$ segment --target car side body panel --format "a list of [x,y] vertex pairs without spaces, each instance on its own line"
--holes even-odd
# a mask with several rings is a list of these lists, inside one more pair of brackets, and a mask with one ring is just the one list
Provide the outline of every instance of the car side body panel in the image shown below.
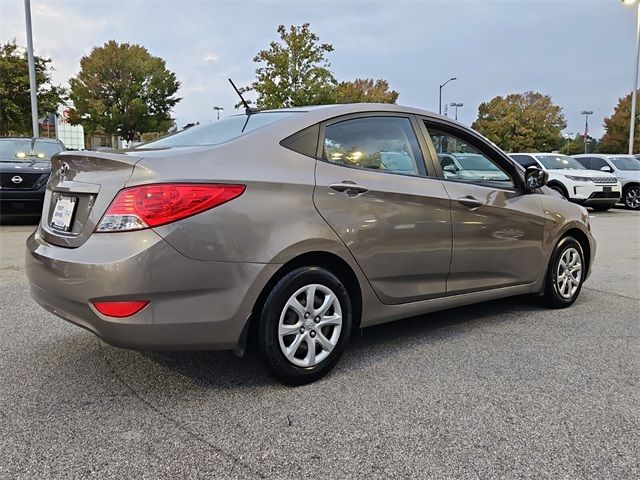
[[[318,252],[334,255],[346,263],[355,275],[362,298],[362,327],[449,308],[508,296],[541,291],[552,250],[563,233],[577,227],[589,241],[591,263],[596,249],[588,229],[588,217],[581,208],[559,199],[531,193],[526,200],[533,203],[539,196],[544,212],[544,231],[535,260],[522,277],[530,281],[533,268],[540,272],[533,282],[498,284],[489,289],[446,296],[441,284],[451,255],[449,197],[440,179],[390,175],[381,182],[394,187],[376,199],[388,203],[372,215],[366,215],[378,203],[373,195],[365,199],[368,207],[334,209],[363,221],[374,219],[388,228],[382,234],[392,242],[389,232],[400,232],[396,251],[406,250],[405,257],[380,258],[366,238],[373,233],[368,227],[350,233],[346,222],[327,222],[318,210],[333,208],[320,205],[329,194],[329,176],[316,183],[316,172],[332,166],[284,147],[278,142],[303,129],[334,117],[361,112],[391,112],[431,116],[424,111],[390,105],[350,105],[315,108],[221,145],[160,150],[136,150],[128,154],[104,153],[61,154],[53,160],[54,170],[47,193],[49,202],[52,196],[100,180],[100,169],[108,165],[117,175],[95,195],[99,197],[81,230],[66,235],[48,228],[49,204],[39,229],[27,240],[26,269],[33,297],[50,312],[90,330],[116,346],[147,349],[232,349],[239,346],[257,301],[271,281],[300,256]],[[248,187],[243,195],[213,209],[164,226],[125,233],[92,233],[97,222],[118,188],[159,182],[240,183]],[[152,300],[148,307],[125,319],[105,318],[91,304],[92,300]],[[393,282],[398,273],[385,276],[383,266],[412,268],[414,279]],[[391,190],[400,188],[407,181],[410,195],[393,203]],[[71,162],[71,174],[63,179],[57,170],[65,159]],[[433,198],[426,203],[405,204],[426,192]],[[514,241],[494,238],[493,253],[500,255],[500,244]],[[526,239],[519,254],[533,250]],[[529,220],[539,227],[543,219],[533,216]],[[534,236],[526,226],[522,228],[527,239]],[[375,191],[384,192],[380,185],[371,185]],[[351,248],[356,238],[362,248]],[[420,246],[421,236],[431,245]],[[508,254],[514,266],[517,255]],[[443,123],[449,120],[432,115]]]

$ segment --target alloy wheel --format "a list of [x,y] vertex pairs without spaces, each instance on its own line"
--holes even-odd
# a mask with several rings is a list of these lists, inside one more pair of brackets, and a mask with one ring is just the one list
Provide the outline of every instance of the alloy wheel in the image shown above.
[[640,209],[640,187],[632,187],[627,191],[625,195],[624,200],[626,206],[632,209]]
[[290,363],[300,367],[313,367],[327,358],[333,350],[339,341],[342,328],[342,310],[339,300],[332,290],[322,284],[311,284],[298,289],[287,301],[281,313],[278,325],[278,338],[281,351]]
[[556,284],[559,295],[563,298],[568,299],[572,297],[579,288],[582,276],[582,262],[580,254],[576,248],[570,247],[565,250],[560,258],[556,273]]

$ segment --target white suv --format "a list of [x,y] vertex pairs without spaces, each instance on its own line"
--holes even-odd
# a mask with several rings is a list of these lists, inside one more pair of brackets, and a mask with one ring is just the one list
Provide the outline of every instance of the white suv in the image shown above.
[[573,155],[586,169],[592,170],[610,172],[616,175],[621,184],[622,190],[622,201],[628,209],[640,210],[640,161],[634,155],[589,154]]
[[565,198],[575,203],[590,207],[598,211],[604,211],[609,209],[621,200],[621,185],[616,176],[610,173],[592,171],[588,170],[574,158],[562,154],[540,153],[514,153],[509,156],[523,167],[535,166],[544,169],[549,175],[547,186],[560,194]]

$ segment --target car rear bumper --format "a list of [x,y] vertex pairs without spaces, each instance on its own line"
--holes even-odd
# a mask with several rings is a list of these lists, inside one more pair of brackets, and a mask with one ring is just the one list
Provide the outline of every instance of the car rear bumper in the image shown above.
[[[32,297],[47,310],[68,321],[91,331],[112,345],[143,350],[177,350],[232,349],[236,347],[255,301],[265,283],[280,265],[272,264],[256,264],[191,260],[179,253],[151,230],[114,234],[95,234],[81,247],[70,249],[47,244],[36,231],[27,241],[26,270]],[[107,317],[98,312],[91,302],[98,301],[150,300],[149,305],[139,312],[127,318]]]

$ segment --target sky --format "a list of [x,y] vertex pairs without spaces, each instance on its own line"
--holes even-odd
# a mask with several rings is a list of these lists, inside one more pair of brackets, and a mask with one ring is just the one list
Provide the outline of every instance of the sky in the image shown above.
[[[78,72],[80,58],[109,40],[141,44],[164,60],[182,84],[178,94],[183,99],[172,111],[179,128],[190,122],[207,122],[215,119],[214,105],[224,107],[223,116],[234,114],[237,98],[226,80],[231,77],[239,87],[251,83],[257,65],[251,59],[277,37],[277,25],[299,25],[307,21],[323,43],[331,43],[335,50],[327,55],[338,81],[360,78],[384,78],[400,95],[397,103],[438,112],[438,86],[452,76],[458,78],[443,89],[443,104],[459,101],[458,120],[469,126],[477,117],[479,104],[497,96],[534,90],[548,95],[561,107],[568,123],[565,133],[584,132],[583,110],[593,110],[589,123],[589,134],[599,137],[604,133],[603,118],[610,115],[619,98],[632,90],[635,49],[636,11],[619,0],[398,0],[376,1],[338,0],[258,1],[176,0],[31,0],[34,46],[36,55],[53,58],[54,83],[67,86],[68,79]],[[26,45],[23,0],[0,0],[0,42],[16,39],[20,45]]]

